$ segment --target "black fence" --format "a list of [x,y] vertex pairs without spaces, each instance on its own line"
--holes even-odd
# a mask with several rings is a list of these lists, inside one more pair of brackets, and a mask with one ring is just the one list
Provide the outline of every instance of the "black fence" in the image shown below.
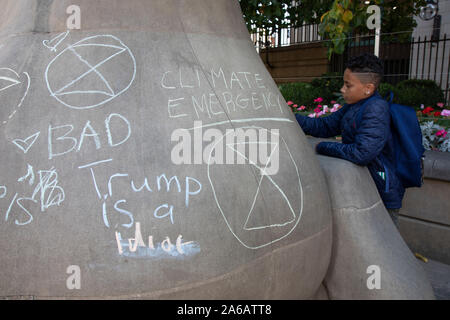
[[288,46],[298,44],[321,41],[322,39],[318,32],[318,24],[306,24],[302,26],[297,28],[284,28],[276,30],[270,31],[268,35],[262,31],[261,32],[252,34],[251,36],[254,43],[257,48],[264,48],[271,47],[271,48]]
[[[429,37],[424,37],[412,38],[408,41],[402,43],[393,41],[383,41],[383,34],[381,38],[379,57],[384,61],[384,68],[385,72],[384,81],[394,85],[403,80],[408,79],[434,80],[443,92],[447,104],[450,103],[449,73],[450,69],[450,40],[445,33],[442,38],[434,40]],[[350,43],[343,55],[334,55],[330,63],[330,71],[335,72],[343,72],[344,66],[347,60],[352,56],[367,52],[374,52],[374,45],[375,37],[371,35],[356,37]]]
[[[439,38],[429,36],[415,38],[411,38],[407,41],[400,42],[395,39],[395,34],[382,34],[380,44],[380,57],[385,63],[385,74],[384,81],[394,85],[403,80],[408,79],[417,79],[432,80],[436,82],[443,92],[447,106],[450,103],[450,90],[449,86],[450,82],[450,38],[445,34]],[[301,28],[283,29],[270,36],[252,35],[252,38],[257,48],[266,47],[274,48],[292,45],[297,45],[314,42],[323,42],[327,41],[320,38],[317,25],[305,25]],[[368,35],[358,35],[351,38],[348,46],[342,55],[333,55],[329,65],[329,72],[343,72],[346,61],[352,56],[367,52],[374,53],[375,34]]]
[[435,40],[430,39],[427,41],[427,37],[414,39],[411,43],[412,48],[411,52],[410,75],[411,78],[434,80],[441,88],[444,92],[444,96],[448,105],[450,101],[449,75],[450,71],[450,40],[445,33],[443,38]]

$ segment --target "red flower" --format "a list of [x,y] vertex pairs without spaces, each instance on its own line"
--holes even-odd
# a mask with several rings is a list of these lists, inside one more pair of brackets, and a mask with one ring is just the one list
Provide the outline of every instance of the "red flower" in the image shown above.
[[319,103],[323,102],[323,98],[319,97],[315,99],[314,98],[314,103],[318,102]]
[[431,112],[435,110],[431,107],[427,107],[421,112],[426,115],[427,114],[431,113]]
[[441,112],[440,111],[436,111],[434,114],[435,117],[439,117],[441,114]]

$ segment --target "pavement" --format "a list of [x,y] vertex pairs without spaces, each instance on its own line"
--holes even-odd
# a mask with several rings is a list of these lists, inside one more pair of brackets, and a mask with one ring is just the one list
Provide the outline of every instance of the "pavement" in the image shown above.
[[450,265],[445,264],[440,262],[428,259],[428,262],[420,261],[428,276],[434,291],[437,300],[450,300]]

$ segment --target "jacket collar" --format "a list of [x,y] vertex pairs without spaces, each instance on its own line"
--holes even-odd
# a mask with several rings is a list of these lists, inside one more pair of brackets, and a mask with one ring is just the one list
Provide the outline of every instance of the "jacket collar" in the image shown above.
[[348,106],[362,105],[363,104],[367,101],[374,98],[381,98],[381,97],[378,91],[376,90],[372,95],[357,102],[353,104],[348,104]]
[[376,89],[372,95],[368,97],[357,102],[357,104],[361,104],[361,105],[367,101],[374,98],[381,98],[381,97]]

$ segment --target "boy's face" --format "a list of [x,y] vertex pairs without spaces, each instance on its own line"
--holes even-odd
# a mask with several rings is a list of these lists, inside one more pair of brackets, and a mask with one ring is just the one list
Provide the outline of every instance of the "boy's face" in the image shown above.
[[343,76],[344,84],[340,90],[346,103],[351,104],[357,103],[357,102],[370,96],[375,90],[375,85],[372,83],[364,81],[364,84],[361,80],[366,77],[362,74],[354,73],[349,69],[347,68],[344,73],[344,78]]

